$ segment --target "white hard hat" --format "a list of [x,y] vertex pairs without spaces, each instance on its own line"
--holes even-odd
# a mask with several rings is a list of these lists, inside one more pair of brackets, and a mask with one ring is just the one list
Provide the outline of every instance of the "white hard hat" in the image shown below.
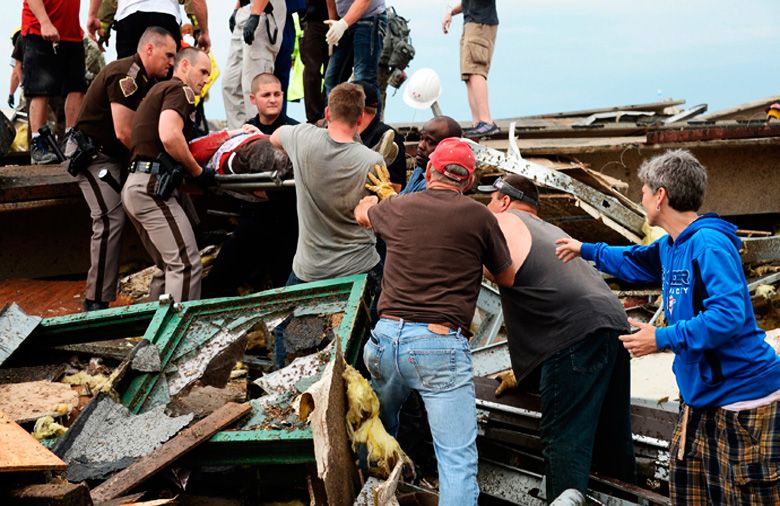
[[429,68],[423,68],[416,71],[409,79],[403,94],[403,99],[406,104],[415,109],[427,109],[441,96],[441,83],[439,77],[435,71]]

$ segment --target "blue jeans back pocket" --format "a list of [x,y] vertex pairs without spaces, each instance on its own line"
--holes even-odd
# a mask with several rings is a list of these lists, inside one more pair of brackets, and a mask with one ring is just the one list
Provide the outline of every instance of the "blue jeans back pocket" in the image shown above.
[[607,363],[609,358],[609,344],[606,338],[597,334],[584,339],[570,348],[571,352],[572,366],[573,371],[577,373],[584,373],[588,374],[593,373],[604,367]]
[[365,364],[372,377],[377,378],[381,378],[380,369],[380,365],[383,352],[383,347],[379,345],[379,341],[372,330],[370,338],[364,347],[363,358]]
[[456,378],[456,367],[455,350],[418,350],[410,351],[410,358],[414,366],[416,372],[423,386],[427,389],[435,391],[439,391],[447,389],[454,385]]

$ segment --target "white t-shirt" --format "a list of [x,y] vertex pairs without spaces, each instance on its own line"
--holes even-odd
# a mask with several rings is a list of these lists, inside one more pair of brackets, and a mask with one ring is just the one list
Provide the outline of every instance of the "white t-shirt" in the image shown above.
[[380,259],[375,247],[376,240],[372,231],[360,227],[354,216],[354,210],[361,199],[369,194],[365,187],[368,172],[376,165],[384,163],[382,156],[359,143],[343,143],[334,141],[328,134],[328,130],[307,124],[283,126],[277,130],[280,142],[292,161],[296,190],[296,205],[299,227],[298,242],[292,268],[297,277],[308,282],[366,273],[379,263]]
[[173,15],[176,19],[177,23],[181,24],[181,19],[180,6],[178,0],[118,0],[117,4],[117,8],[114,19],[119,21],[136,12],[158,12]]

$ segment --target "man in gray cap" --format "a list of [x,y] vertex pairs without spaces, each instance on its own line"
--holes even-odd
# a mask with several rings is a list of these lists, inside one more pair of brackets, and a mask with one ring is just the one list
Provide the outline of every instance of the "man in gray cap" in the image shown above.
[[[592,459],[599,472],[629,483],[636,483],[636,468],[631,428],[629,355],[617,337],[629,330],[623,307],[596,270],[581,258],[563,265],[555,255],[555,240],[569,236],[559,228],[540,219],[537,214],[539,193],[533,182],[524,176],[510,175],[496,180],[493,185],[479,186],[478,191],[492,195],[488,207],[495,215],[507,240],[515,271],[513,286],[499,286],[513,374],[504,375],[496,396],[515,385],[539,367],[541,375],[539,385],[542,406],[541,431],[548,502],[567,489],[574,488],[586,495]],[[595,447],[606,451],[594,452]]]

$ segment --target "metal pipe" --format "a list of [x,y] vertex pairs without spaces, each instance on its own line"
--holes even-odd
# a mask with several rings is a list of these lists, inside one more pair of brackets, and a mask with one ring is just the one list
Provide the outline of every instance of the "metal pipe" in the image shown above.
[[278,189],[284,187],[294,187],[295,183],[294,180],[284,180],[279,184],[272,182],[256,182],[234,183],[230,183],[219,185],[219,188],[225,190],[231,190],[248,191],[257,190]]
[[234,174],[219,174],[215,175],[215,180],[218,182],[229,182],[233,181],[240,182],[246,182],[260,180],[275,179],[277,171],[265,171],[265,172]]

